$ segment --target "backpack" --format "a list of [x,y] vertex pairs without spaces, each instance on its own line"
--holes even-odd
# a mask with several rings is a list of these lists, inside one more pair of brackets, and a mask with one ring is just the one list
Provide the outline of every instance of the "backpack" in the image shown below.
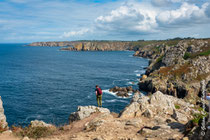
[[103,89],[99,88],[96,90],[98,91],[98,95],[102,95],[103,93],[102,94],[102,90]]

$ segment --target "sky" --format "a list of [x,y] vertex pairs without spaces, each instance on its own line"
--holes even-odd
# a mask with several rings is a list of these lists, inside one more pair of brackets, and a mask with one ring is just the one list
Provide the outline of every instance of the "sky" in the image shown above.
[[186,37],[205,38],[210,37],[210,0],[0,0],[0,43],[27,43],[41,41],[62,41],[85,40],[149,40],[168,39],[178,37]]

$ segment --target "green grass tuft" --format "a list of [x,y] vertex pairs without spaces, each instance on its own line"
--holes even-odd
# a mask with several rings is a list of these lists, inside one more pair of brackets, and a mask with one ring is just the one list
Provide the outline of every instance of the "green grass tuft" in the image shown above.
[[180,106],[176,104],[174,105],[176,109],[180,109]]

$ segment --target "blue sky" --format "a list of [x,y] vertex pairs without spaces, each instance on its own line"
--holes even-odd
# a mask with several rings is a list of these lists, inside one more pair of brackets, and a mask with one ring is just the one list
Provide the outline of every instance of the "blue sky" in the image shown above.
[[26,43],[40,41],[57,41],[88,40],[139,40],[144,39],[148,40],[153,39],[165,39],[177,37],[195,37],[197,38],[210,37],[209,27],[210,29],[210,0],[0,0],[0,43]]

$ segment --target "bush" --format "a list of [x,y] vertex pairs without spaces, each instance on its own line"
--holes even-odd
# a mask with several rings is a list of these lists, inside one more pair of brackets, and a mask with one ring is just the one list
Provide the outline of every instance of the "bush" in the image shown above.
[[197,113],[192,116],[194,117],[192,121],[197,124],[198,124],[200,120],[201,120],[208,115],[207,114],[205,111],[202,115],[202,113]]
[[185,52],[183,59],[187,60],[187,59],[191,57],[191,54],[187,52]]
[[180,106],[176,104],[174,105],[176,109],[180,109]]
[[25,137],[26,136],[30,138],[36,138],[34,139],[45,137],[50,135],[55,131],[51,128],[43,127],[24,127],[26,128],[22,128],[21,130],[15,132],[17,136]]
[[159,57],[156,61],[156,63],[162,62],[162,60],[164,56],[163,55]]

